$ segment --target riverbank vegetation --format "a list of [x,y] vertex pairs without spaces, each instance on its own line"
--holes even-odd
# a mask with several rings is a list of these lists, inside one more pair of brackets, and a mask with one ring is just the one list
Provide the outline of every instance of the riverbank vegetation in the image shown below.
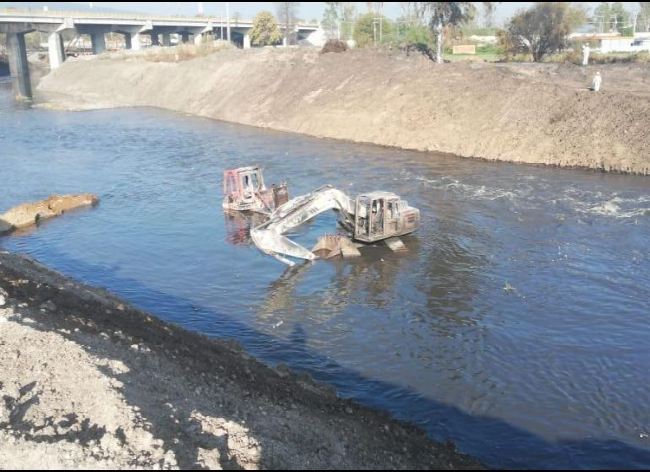
[[282,34],[279,29],[276,21],[271,12],[267,11],[262,11],[255,17],[250,35],[252,45],[257,46],[275,45],[282,41]]
[[[590,25],[594,31],[617,31],[622,34],[631,34],[628,29],[639,31],[650,30],[650,12],[649,2],[640,2],[642,10],[635,16],[625,10],[625,6],[618,3],[610,6],[604,3],[591,12],[583,5],[566,2],[537,2],[528,8],[519,10],[502,28],[495,28],[493,19],[495,2],[483,2],[482,11],[470,2],[410,2],[403,5],[403,15],[392,21],[383,15],[381,3],[372,3],[373,10],[361,16],[346,10],[346,17],[341,13],[345,5],[353,5],[348,2],[330,2],[323,18],[324,28],[329,37],[345,40],[354,40],[358,47],[370,47],[380,49],[400,49],[435,50],[439,58],[447,62],[470,61],[501,62],[565,62],[581,64],[581,41],[571,39],[571,33]],[[648,53],[630,52],[592,53],[589,60],[593,64],[626,63],[646,63]],[[474,46],[475,50],[472,54],[454,53],[454,46]],[[633,17],[636,18],[636,29],[630,26]],[[357,21],[350,21],[350,17],[356,17]],[[480,25],[477,19],[479,15],[482,19]]]

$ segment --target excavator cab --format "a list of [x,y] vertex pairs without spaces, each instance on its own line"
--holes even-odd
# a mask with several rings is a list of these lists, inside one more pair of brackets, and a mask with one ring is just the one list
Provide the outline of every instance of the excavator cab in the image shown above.
[[406,201],[400,199],[397,195],[387,192],[374,192],[366,194],[359,195],[356,200],[354,235],[354,239],[362,242],[371,243],[407,234],[418,229],[420,219],[419,210],[410,207]]
[[225,210],[246,211],[250,211],[269,214],[276,208],[288,200],[288,192],[286,182],[268,189],[265,186],[261,168],[258,166],[249,166],[231,170],[224,171],[223,182],[223,190],[224,196],[223,207]]

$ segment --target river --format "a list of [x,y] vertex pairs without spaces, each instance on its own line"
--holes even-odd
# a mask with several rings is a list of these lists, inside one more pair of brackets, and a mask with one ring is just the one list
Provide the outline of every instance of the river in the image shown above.
[[[152,109],[126,109],[65,113],[15,106],[6,84],[0,86],[0,210],[54,193],[96,192],[102,200],[96,209],[73,213],[0,241],[0,247],[33,256],[65,274],[108,289],[165,320],[205,334],[239,340],[250,353],[272,365],[283,363],[334,385],[341,394],[418,424],[436,439],[452,439],[462,452],[473,454],[492,468],[649,468],[650,459],[650,178],[489,162],[318,139],[239,126]],[[358,260],[321,261],[291,269],[258,251],[250,241],[248,219],[224,215],[221,208],[222,170],[252,163],[262,164],[267,183],[288,180],[291,195],[300,195],[326,183],[354,194],[375,189],[393,191],[421,210],[423,226],[405,240],[409,253],[396,255],[381,247],[368,247]],[[323,216],[298,231],[295,239],[307,247],[321,234],[334,232],[334,216]]]

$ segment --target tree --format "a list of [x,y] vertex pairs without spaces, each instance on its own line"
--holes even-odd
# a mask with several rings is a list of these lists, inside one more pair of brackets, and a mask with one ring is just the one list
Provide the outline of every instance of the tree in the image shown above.
[[375,13],[368,13],[360,16],[355,23],[353,36],[355,41],[359,47],[364,47],[373,44],[379,43],[384,38],[391,34],[391,22],[385,17],[376,15]]
[[540,61],[544,55],[566,48],[568,36],[574,28],[585,22],[586,16],[585,10],[579,7],[571,6],[569,2],[537,2],[527,10],[521,11],[512,18],[507,28],[509,40],[517,52],[524,52],[532,54],[534,62]]
[[637,22],[640,28],[647,32],[650,32],[650,2],[639,2],[640,8],[639,16]]
[[383,10],[383,6],[384,2],[366,2],[367,13],[372,13],[376,15],[377,16],[382,14]]
[[472,2],[413,2],[419,15],[425,20],[428,16],[428,21],[431,29],[436,36],[437,56],[437,63],[443,63],[442,56],[443,32],[445,27],[450,26],[458,26],[471,20],[476,9]]
[[494,28],[494,15],[496,8],[495,2],[484,2],[483,7],[484,27],[489,28]]
[[251,44],[263,46],[267,45],[274,45],[278,43],[282,40],[282,34],[279,30],[276,22],[271,12],[267,11],[261,11],[254,20],[252,29],[250,34],[251,38]]
[[323,13],[322,26],[325,31],[329,32],[329,37],[333,39],[335,35],[334,32],[335,30],[339,30],[338,2],[325,2],[327,6]]
[[340,25],[341,39],[347,40],[352,39],[356,14],[356,4],[353,2],[339,2],[340,8]]
[[630,13],[625,8],[624,4],[621,2],[609,3],[611,2],[601,2],[595,10],[594,13],[594,19],[599,25],[599,30],[604,33],[609,32],[621,32],[623,28],[629,27]]
[[[356,7],[354,2],[325,2],[327,6],[324,12],[322,23],[324,29],[329,32],[329,36],[333,38],[335,36],[339,39],[350,39],[352,36],[353,25],[356,12]],[[333,33],[336,29],[336,35]]]
[[614,2],[611,11],[613,19],[615,25],[614,29],[617,31],[622,32],[623,29],[629,27],[631,22],[630,21],[631,14],[625,9],[625,5],[621,2]]
[[297,15],[300,4],[299,2],[274,2],[280,24],[282,24],[284,41],[286,45],[295,44],[296,40],[295,30],[297,23]]

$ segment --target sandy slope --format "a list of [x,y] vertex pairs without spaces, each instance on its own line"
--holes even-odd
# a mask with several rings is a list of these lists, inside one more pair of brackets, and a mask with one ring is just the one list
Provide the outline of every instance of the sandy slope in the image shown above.
[[435,444],[419,430],[391,419],[386,415],[338,398],[330,388],[284,370],[272,370],[246,355],[233,343],[205,338],[164,323],[134,308],[107,292],[77,283],[29,259],[0,251],[0,458],[0,469],[85,468],[204,468],[355,469],[359,468],[418,469],[464,469],[478,466],[477,462],[456,452],[452,444]]
[[650,174],[650,65],[614,65],[599,67],[603,74],[602,94],[591,93],[585,89],[596,69],[567,65],[456,63],[438,66],[421,57],[357,50],[341,54],[320,54],[311,50],[273,50],[226,51],[186,62],[146,62],[136,59],[101,59],[69,62],[43,79],[38,90],[40,99],[49,99],[52,108],[81,109],[121,106],[155,106],[238,123],[312,135],[414,149],[443,151],[469,157],[643,173]]

